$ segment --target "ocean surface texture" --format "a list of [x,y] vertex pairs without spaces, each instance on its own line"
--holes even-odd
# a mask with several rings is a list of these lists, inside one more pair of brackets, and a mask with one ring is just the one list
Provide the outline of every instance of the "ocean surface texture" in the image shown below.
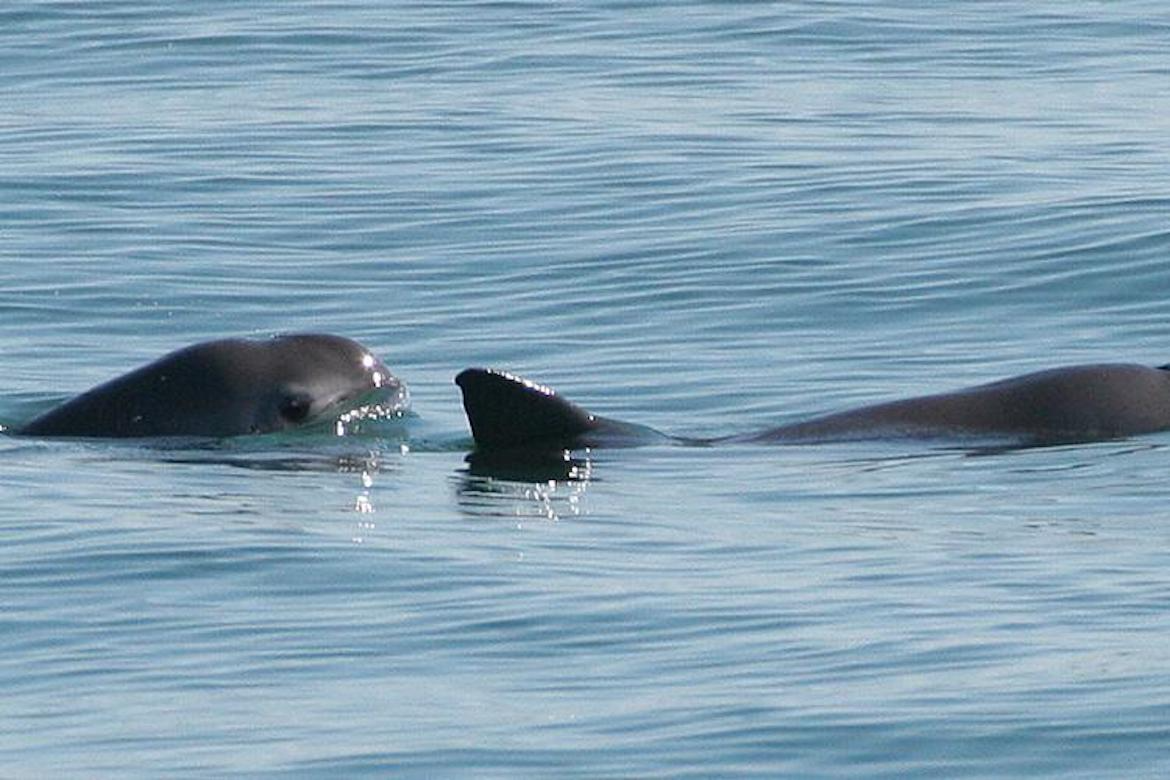
[[[4,777],[1157,777],[1170,771],[1170,433],[1077,446],[1018,449],[891,441],[807,446],[668,446],[574,452],[562,469],[477,467],[453,376],[465,366],[498,366],[546,383],[600,413],[695,437],[745,433],[846,407],[1079,362],[1170,363],[1170,17],[1165,2],[936,1],[658,2],[19,2],[0,5],[0,423],[0,764]],[[23,421],[86,388],[190,342],[293,331],[337,332],[368,344],[412,389],[408,419],[351,429],[193,443],[39,439],[8,434]]]

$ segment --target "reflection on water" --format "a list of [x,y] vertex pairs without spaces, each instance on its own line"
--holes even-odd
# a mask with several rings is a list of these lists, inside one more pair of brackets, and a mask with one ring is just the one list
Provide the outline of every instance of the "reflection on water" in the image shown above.
[[577,517],[586,513],[582,500],[593,478],[593,466],[588,449],[579,457],[567,450],[552,451],[474,452],[466,457],[467,469],[457,474],[456,497],[460,510],[472,517],[535,517],[554,521],[567,517]]
[[285,472],[325,472],[370,474],[385,471],[395,471],[398,467],[398,463],[385,461],[383,453],[376,451],[346,454],[306,452],[289,453],[273,452],[235,453],[213,452],[202,453],[198,450],[168,455],[161,459],[167,463],[222,465],[249,470]]
[[500,451],[474,451],[466,457],[470,475],[522,482],[555,481],[589,481],[592,475],[592,463],[589,449],[583,450],[579,456],[572,451],[560,448],[544,449],[535,448]]

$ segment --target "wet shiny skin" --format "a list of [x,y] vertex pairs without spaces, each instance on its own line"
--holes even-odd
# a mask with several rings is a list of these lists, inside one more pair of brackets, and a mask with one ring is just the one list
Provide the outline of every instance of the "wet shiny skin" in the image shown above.
[[378,403],[394,409],[406,405],[406,389],[374,355],[356,341],[326,334],[293,334],[262,340],[226,339],[192,345],[96,387],[35,418],[20,430],[24,435],[86,437],[230,436],[273,432],[306,425],[358,403]]

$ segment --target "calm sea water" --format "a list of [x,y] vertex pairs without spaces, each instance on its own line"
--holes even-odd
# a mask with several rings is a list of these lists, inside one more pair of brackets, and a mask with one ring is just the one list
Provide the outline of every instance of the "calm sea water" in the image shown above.
[[819,412],[1080,361],[1170,362],[1167,294],[1170,289],[1170,12],[1159,2],[564,3],[150,3],[9,2],[0,9],[0,421],[12,425],[78,391],[179,346],[207,338],[304,330],[337,332],[366,342],[411,386],[416,416],[398,429],[189,448],[0,437],[0,775],[28,776],[443,776],[1144,777],[1170,770],[1170,520],[1165,489],[1170,437],[999,453],[907,444],[639,449],[582,453],[570,478],[477,472],[464,461],[470,443],[452,378],[465,365],[498,365],[546,382],[600,412],[691,435],[747,432]]

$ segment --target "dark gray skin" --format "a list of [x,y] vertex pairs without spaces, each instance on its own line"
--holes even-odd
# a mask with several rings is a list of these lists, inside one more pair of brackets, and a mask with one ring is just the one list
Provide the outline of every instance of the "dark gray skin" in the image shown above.
[[222,437],[280,431],[301,426],[370,399],[392,404],[406,405],[406,388],[364,346],[343,337],[320,334],[292,334],[263,340],[229,339],[206,342],[183,348],[90,390],[33,419],[17,432],[23,435],[53,437]]
[[550,389],[500,371],[470,368],[457,376],[476,446],[483,450],[511,450],[529,447],[581,447],[630,446],[660,442],[711,444],[724,442],[807,443],[878,438],[1009,438],[1024,445],[1102,440],[1170,429],[1170,370],[1129,364],[1101,364],[1056,368],[955,391],[866,406],[748,435],[710,439],[672,437],[647,427],[601,417],[565,400]]

